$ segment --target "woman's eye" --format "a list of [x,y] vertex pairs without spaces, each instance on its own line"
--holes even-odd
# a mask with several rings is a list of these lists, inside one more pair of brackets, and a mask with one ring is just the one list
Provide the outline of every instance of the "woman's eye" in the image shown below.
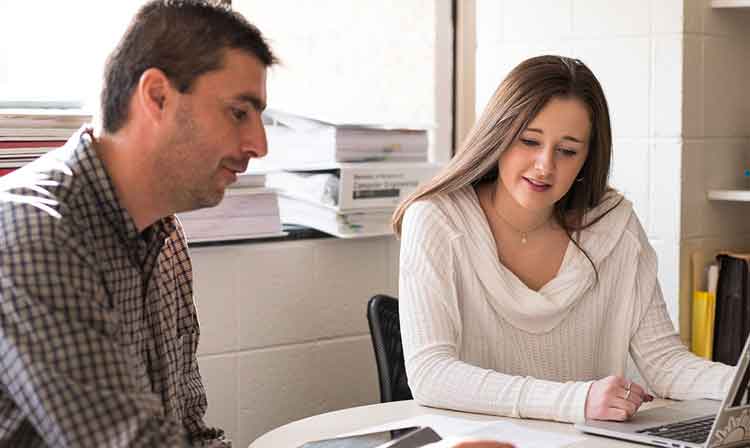
[[539,143],[535,141],[527,139],[522,139],[520,140],[524,145],[529,146],[535,146]]
[[560,148],[559,150],[564,156],[568,157],[572,157],[576,155],[577,153],[577,151],[569,149],[564,148]]

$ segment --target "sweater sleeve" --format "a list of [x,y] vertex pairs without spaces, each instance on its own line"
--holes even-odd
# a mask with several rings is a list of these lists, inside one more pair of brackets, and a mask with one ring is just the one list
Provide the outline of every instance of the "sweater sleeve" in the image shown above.
[[657,277],[657,259],[655,253],[639,223],[635,220],[633,233],[638,237],[641,248],[638,256],[635,289],[636,309],[630,346],[630,352],[639,370],[651,389],[660,397],[684,400],[706,398],[722,400],[729,389],[734,371],[734,367],[700,358],[688,350],[680,339],[669,316]]
[[[407,375],[415,400],[422,405],[479,413],[574,422],[584,420],[585,402],[591,382],[558,382],[541,380],[530,377],[508,375],[464,362],[460,358],[459,350],[462,334],[461,306],[470,306],[468,302],[481,299],[481,292],[462,292],[463,297],[459,297],[460,283],[453,247],[460,234],[452,230],[446,217],[436,205],[423,200],[411,205],[405,214],[402,231],[399,290],[401,328]],[[506,341],[480,341],[489,348]]]

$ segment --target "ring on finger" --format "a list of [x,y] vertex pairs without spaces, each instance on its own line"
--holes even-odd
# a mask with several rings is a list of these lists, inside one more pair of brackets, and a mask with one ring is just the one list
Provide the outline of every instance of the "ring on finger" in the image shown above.
[[628,388],[625,396],[624,399],[627,400],[628,400],[631,394],[631,390],[632,389]]

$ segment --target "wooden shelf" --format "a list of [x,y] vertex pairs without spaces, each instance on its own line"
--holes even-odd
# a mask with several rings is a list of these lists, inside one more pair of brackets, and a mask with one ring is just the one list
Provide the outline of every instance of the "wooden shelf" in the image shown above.
[[709,200],[726,201],[750,202],[750,190],[709,190],[707,195]]
[[712,0],[711,3],[712,8],[746,8],[750,7],[750,0]]

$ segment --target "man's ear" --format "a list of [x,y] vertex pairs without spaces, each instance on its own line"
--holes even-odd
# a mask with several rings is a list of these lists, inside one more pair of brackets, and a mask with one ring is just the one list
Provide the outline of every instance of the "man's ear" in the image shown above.
[[142,73],[138,83],[136,93],[137,101],[141,114],[150,121],[157,124],[163,120],[167,106],[173,101],[175,91],[165,73],[159,69],[155,68],[149,68]]

